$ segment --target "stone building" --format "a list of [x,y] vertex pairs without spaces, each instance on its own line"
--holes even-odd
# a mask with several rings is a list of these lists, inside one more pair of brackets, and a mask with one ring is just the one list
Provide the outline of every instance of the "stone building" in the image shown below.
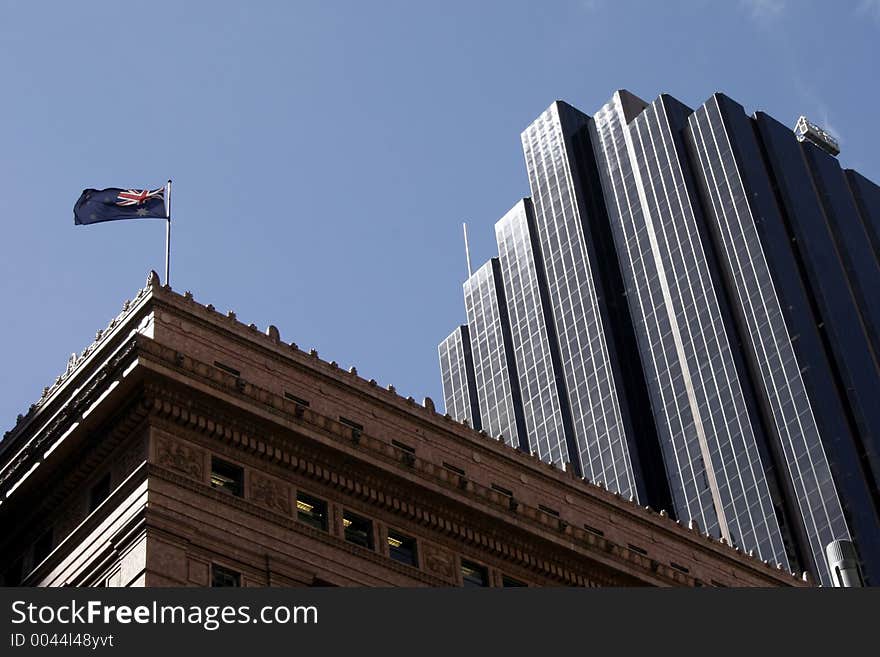
[[72,586],[805,586],[810,582],[670,519],[665,511],[645,508],[436,412],[430,398],[419,404],[318,356],[283,341],[274,326],[263,332],[165,286],[153,272],[147,284],[81,355],[72,357],[65,371],[0,442],[0,566],[4,585]]

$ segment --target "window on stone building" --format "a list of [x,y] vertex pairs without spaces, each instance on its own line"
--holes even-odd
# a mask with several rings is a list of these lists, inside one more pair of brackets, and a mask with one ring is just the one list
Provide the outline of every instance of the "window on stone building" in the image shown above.
[[284,393],[284,397],[289,400],[301,406],[305,407],[309,407],[310,403],[309,401],[285,391]]
[[506,575],[502,575],[502,587],[525,587],[529,586],[526,583]]
[[343,514],[343,520],[345,540],[372,550],[374,547],[373,528],[373,524],[371,520],[361,517],[346,510]]
[[212,455],[211,466],[211,487],[222,490],[239,497],[243,497],[244,485],[244,469],[240,466],[223,460]]
[[350,428],[353,440],[359,440],[359,439],[363,433],[364,429],[363,425],[350,419],[340,416],[339,418],[339,422],[344,425]]
[[233,570],[216,564],[212,564],[211,579],[211,587],[241,587],[241,574]]
[[396,447],[406,453],[414,455],[417,451],[411,446],[401,442],[395,439],[392,439],[391,443]]
[[410,566],[417,567],[417,551],[416,540],[397,531],[389,529],[387,537],[390,558]]
[[328,531],[328,515],[326,502],[302,492],[297,492],[297,519],[305,524],[324,531]]
[[488,569],[484,566],[462,559],[461,564],[461,570],[464,587],[489,587]]
[[214,361],[214,366],[234,376],[238,377],[242,374],[239,370],[219,361]]
[[639,546],[630,543],[629,542],[628,547],[630,550],[642,555],[646,555],[648,554],[647,550]]
[[363,432],[364,426],[357,422],[346,417],[340,416],[339,418],[339,422],[359,432]]
[[492,483],[491,488],[495,491],[501,494],[509,497],[513,497],[513,493],[511,490],[494,483]]
[[93,512],[110,494],[110,486],[111,482],[109,473],[107,473],[92,487],[90,492],[89,513]]

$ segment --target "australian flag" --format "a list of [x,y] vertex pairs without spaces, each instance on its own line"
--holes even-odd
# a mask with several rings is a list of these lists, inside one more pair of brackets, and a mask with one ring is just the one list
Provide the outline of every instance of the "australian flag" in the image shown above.
[[74,206],[75,225],[84,225],[115,220],[149,218],[166,218],[165,186],[152,190],[110,188],[101,190],[85,189]]

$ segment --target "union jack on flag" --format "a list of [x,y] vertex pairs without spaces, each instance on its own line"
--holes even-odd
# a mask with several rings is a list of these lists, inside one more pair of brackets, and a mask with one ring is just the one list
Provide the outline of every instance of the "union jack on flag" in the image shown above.
[[112,220],[158,218],[170,220],[166,205],[166,186],[153,189],[143,189],[127,188],[87,189],[83,191],[74,208],[75,225],[85,225]]
[[143,190],[129,189],[124,191],[120,191],[118,195],[116,204],[120,206],[132,206],[141,205],[151,199],[164,199],[164,186],[153,190]]

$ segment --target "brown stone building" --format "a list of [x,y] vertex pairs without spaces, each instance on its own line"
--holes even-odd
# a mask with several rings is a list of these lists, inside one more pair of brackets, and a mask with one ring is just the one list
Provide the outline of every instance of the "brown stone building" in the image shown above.
[[805,580],[744,554],[660,513],[640,506],[438,414],[429,398],[422,405],[337,366],[282,340],[275,326],[265,332],[161,286],[154,273],[146,286],[79,357],[72,357],[65,371],[0,442],[0,568],[5,585],[64,586],[263,585],[282,586],[520,586],[524,585],[625,586],[804,586]]

